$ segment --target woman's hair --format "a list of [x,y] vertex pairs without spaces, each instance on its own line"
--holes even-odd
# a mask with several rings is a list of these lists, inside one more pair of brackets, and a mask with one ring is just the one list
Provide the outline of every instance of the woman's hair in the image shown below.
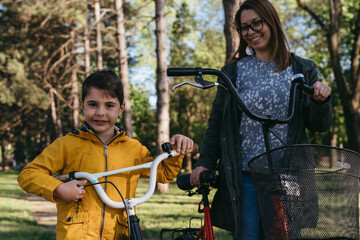
[[240,40],[239,46],[235,53],[227,60],[227,63],[243,58],[247,56],[246,52],[246,48],[248,45],[242,37],[240,29],[241,25],[241,15],[244,10],[252,9],[262,18],[264,19],[270,30],[271,35],[269,41],[269,49],[271,49],[270,59],[276,63],[278,67],[277,71],[283,70],[290,66],[292,62],[291,54],[289,50],[289,45],[287,41],[283,30],[282,29],[280,19],[276,10],[272,4],[267,0],[246,0],[240,7],[235,16],[235,23],[239,33]]
[[118,98],[120,105],[122,105],[124,100],[123,86],[120,79],[119,78],[116,74],[116,73],[110,70],[98,70],[87,77],[83,84],[82,93],[82,100],[84,103],[84,100],[90,88],[93,87],[100,89],[105,91],[109,96]]

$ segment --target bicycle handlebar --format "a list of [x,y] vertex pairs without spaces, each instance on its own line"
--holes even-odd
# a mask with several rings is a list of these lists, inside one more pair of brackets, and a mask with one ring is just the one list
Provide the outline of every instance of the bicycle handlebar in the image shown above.
[[[105,172],[91,174],[86,172],[74,172],[62,175],[56,176],[55,178],[63,182],[70,181],[76,179],[86,179],[91,182],[97,193],[104,203],[113,208],[125,208],[125,205],[123,201],[119,202],[114,201],[109,198],[99,183],[98,178],[102,177],[121,173],[146,168],[150,168],[150,174],[149,187],[147,191],[143,196],[136,198],[125,199],[126,205],[134,207],[148,200],[153,194],[155,190],[157,173],[157,168],[161,161],[165,159],[173,157],[180,156],[181,154],[175,150],[169,150],[169,151],[158,155],[153,161],[143,164],[116,170]],[[189,153],[193,154],[197,153],[199,148],[197,144],[195,144],[193,149]]]
[[214,69],[208,68],[203,69],[198,67],[196,68],[167,68],[167,76],[196,76],[195,81],[196,79],[197,84],[188,82],[178,84],[173,87],[173,89],[181,86],[185,84],[189,84],[193,86],[205,89],[218,85],[222,86],[221,84],[217,84],[213,82],[206,81],[202,79],[202,75],[214,75],[222,79],[226,86],[226,90],[229,91],[242,111],[254,120],[267,124],[271,126],[275,124],[283,124],[289,122],[292,118],[294,114],[295,108],[295,99],[296,91],[298,88],[312,95],[315,90],[310,86],[305,85],[305,80],[303,74],[295,74],[292,78],[292,83],[290,93],[289,113],[287,117],[284,118],[271,115],[267,115],[259,114],[252,112],[244,103],[230,79],[228,75],[225,72]]
[[[167,71],[167,75],[170,76],[195,76],[197,73],[196,68],[168,68]],[[207,69],[201,69],[204,71],[209,70]]]
[[[206,171],[201,172],[199,176],[201,186],[207,186],[209,185],[215,188],[218,188],[218,177],[213,171],[209,170],[204,170]],[[178,188],[184,191],[188,191],[192,190],[195,186],[191,185],[190,180],[191,173],[186,173],[177,177],[176,183],[177,183]]]

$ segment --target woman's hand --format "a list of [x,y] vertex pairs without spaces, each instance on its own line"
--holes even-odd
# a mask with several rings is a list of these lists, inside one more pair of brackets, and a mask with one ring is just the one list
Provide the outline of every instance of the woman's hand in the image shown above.
[[58,198],[67,202],[75,202],[84,197],[86,192],[83,188],[79,187],[82,186],[86,185],[87,181],[87,180],[80,181],[76,180],[73,180],[68,182],[60,184],[54,191],[53,194],[55,198]]
[[331,88],[326,84],[319,81],[318,81],[313,84],[314,92],[312,96],[311,97],[315,100],[322,102],[324,101],[330,96],[331,92]]
[[180,134],[175,134],[171,139],[171,143],[172,145],[176,145],[176,151],[180,152],[181,154],[185,154],[189,152],[193,149],[194,145],[194,144],[193,140],[185,136]]
[[190,182],[192,186],[197,186],[195,187],[199,188],[201,187],[200,178],[200,173],[206,170],[208,170],[208,169],[202,166],[199,166],[192,170],[192,172],[190,178]]

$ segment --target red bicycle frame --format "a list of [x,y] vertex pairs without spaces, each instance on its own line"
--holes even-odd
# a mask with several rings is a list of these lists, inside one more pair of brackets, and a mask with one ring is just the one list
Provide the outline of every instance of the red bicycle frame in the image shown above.
[[203,210],[198,210],[204,212],[204,224],[202,227],[195,240],[197,240],[201,238],[202,235],[203,237],[203,239],[206,240],[214,240],[213,226],[212,223],[211,219],[210,208],[208,198],[209,189],[208,188],[206,189],[202,189],[202,194],[203,198],[202,201],[204,205],[204,206]]

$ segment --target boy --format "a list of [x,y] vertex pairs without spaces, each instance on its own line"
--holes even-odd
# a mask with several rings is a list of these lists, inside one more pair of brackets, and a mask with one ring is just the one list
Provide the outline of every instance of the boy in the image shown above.
[[[63,183],[51,176],[59,171],[64,174],[74,171],[82,171],[91,173],[109,171],[141,164],[153,160],[149,155],[149,151],[137,141],[126,136],[124,132],[115,126],[117,119],[124,112],[123,93],[123,87],[120,80],[113,71],[101,70],[89,75],[83,85],[81,103],[85,118],[84,128],[72,130],[69,134],[56,140],[49,146],[33,161],[24,168],[18,178],[19,185],[27,192],[35,193],[57,204],[57,225],[56,229],[57,239],[127,239],[128,231],[126,214],[124,209],[114,209],[104,204],[98,196],[94,188],[90,187],[83,189],[78,187],[88,184],[86,180],[81,181],[75,180]],[[149,170],[140,170],[106,177],[98,181],[110,181],[116,185],[125,199],[135,197],[137,182],[140,176],[149,176]],[[158,167],[157,181],[165,183],[172,181],[181,168],[182,157],[164,160]],[[178,134],[172,137],[171,142],[182,153],[189,151],[193,146],[193,141],[185,136]],[[119,194],[110,184],[102,184],[109,197],[115,201],[121,201]]]

